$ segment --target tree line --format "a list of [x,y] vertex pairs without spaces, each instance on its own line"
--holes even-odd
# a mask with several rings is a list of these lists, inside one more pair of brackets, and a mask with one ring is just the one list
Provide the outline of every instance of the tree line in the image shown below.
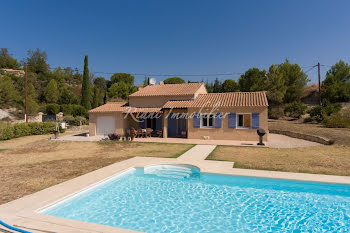
[[[53,111],[83,107],[87,116],[87,110],[100,106],[108,100],[127,100],[129,95],[138,90],[134,83],[136,77],[127,73],[114,73],[108,81],[103,77],[97,77],[89,73],[88,56],[84,57],[84,70],[82,75],[77,68],[65,67],[50,68],[47,54],[39,49],[29,50],[25,58],[19,61],[10,54],[6,48],[1,48],[0,53],[0,68],[22,69],[26,62],[28,69],[28,105],[30,114],[35,114],[39,111],[47,111],[47,105]],[[266,91],[270,106],[281,106],[300,101],[305,87],[309,81],[308,76],[298,64],[292,64],[287,59],[284,63],[271,65],[268,70],[251,68],[244,72],[237,80],[231,79],[225,79],[222,83],[217,77],[214,82],[204,81],[208,92],[212,93],[233,92],[241,91],[245,92]],[[350,65],[340,60],[327,71],[326,76],[322,84],[322,98],[331,103],[350,101]],[[2,72],[0,79],[0,107],[13,106],[24,110],[24,78],[13,74],[6,74]],[[164,80],[164,84],[186,83],[181,77],[171,77]],[[145,76],[144,86],[149,85],[149,78]],[[80,108],[71,112],[81,112]]]
[[25,103],[25,81],[23,76],[4,72],[1,69],[5,68],[9,69],[24,70],[24,64],[27,64],[28,78],[28,109],[29,115],[34,115],[39,111],[51,114],[55,114],[60,111],[87,116],[87,111],[106,103],[107,99],[114,100],[126,100],[129,94],[134,92],[138,89],[134,84],[134,76],[126,73],[116,73],[111,76],[110,80],[107,80],[103,77],[97,77],[89,73],[88,60],[87,54],[84,59],[84,71],[81,73],[78,68],[62,67],[51,68],[48,63],[48,57],[45,51],[39,49],[33,50],[28,50],[26,58],[19,61],[10,54],[6,48],[0,48],[0,108],[15,107],[23,111]]

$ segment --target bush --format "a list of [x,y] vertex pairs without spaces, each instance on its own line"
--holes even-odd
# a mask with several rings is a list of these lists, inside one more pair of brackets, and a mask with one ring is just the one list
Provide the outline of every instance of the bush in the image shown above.
[[341,109],[342,108],[342,104],[340,103],[331,104],[328,100],[326,100],[322,102],[322,106],[323,112],[329,116],[334,113],[338,113]]
[[304,119],[304,123],[308,123],[313,121],[314,120],[310,117],[308,117]]
[[321,122],[324,118],[323,115],[324,117],[322,106],[316,106],[312,108],[308,111],[308,112],[310,116],[311,119],[317,121],[317,122]]
[[271,119],[278,119],[284,115],[284,107],[282,106],[270,106],[268,112],[268,117]]
[[0,127],[0,140],[8,140],[12,138],[14,138],[15,134],[14,136],[14,130],[12,125],[8,124],[9,125],[4,125]]
[[84,117],[80,116],[76,116],[78,117],[75,117],[75,125],[78,126],[82,125],[86,125],[88,124],[88,120]]
[[58,114],[60,110],[60,106],[57,104],[50,104],[46,105],[45,109],[45,113],[49,115],[54,115]]
[[56,123],[54,122],[31,122],[33,123],[28,123],[28,127],[29,126],[31,131],[31,135],[37,135],[48,134],[53,133],[56,129]]
[[31,129],[28,124],[15,124],[13,125],[14,131],[14,137],[20,137],[27,136],[31,134]]
[[350,115],[348,116],[343,115],[345,114],[336,113],[330,116],[325,117],[325,118],[322,123],[325,126],[329,128],[350,128]]
[[88,111],[83,106],[79,105],[71,104],[67,104],[69,105],[62,105],[62,112],[66,115],[79,116],[87,117],[88,115]]
[[56,123],[54,122],[33,122],[31,123],[22,123],[13,125],[7,124],[9,125],[4,125],[0,127],[0,140],[6,140],[18,137],[33,135],[38,135],[49,134],[53,133],[56,129]]
[[111,140],[115,140],[119,141],[120,139],[120,135],[116,133],[112,133],[114,134],[108,134],[109,139]]
[[300,118],[303,114],[304,116],[307,106],[301,102],[294,101],[294,102],[287,104],[286,104],[284,112],[289,116],[296,118]]
[[80,116],[74,117],[70,115],[64,117],[64,121],[68,123],[69,125],[74,126],[80,126],[80,121],[82,125],[84,125],[88,124],[88,120],[84,117]]
[[75,119],[72,115],[65,115],[63,120],[70,125],[74,125]]
[[329,103],[329,101],[325,100],[327,101],[323,101],[321,106],[316,106],[309,110],[308,113],[309,113],[311,118],[316,121],[318,122],[322,122],[327,116],[331,116],[333,114],[337,113],[341,110],[342,106],[340,103],[333,104]]

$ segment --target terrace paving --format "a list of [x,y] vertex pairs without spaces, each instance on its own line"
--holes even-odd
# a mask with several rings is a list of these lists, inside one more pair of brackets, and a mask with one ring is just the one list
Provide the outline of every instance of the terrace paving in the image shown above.
[[[257,141],[246,141],[224,140],[210,140],[198,139],[176,138],[166,138],[151,137],[147,138],[135,138],[134,141],[137,142],[146,142],[169,143],[194,144],[205,145],[216,145],[239,146],[243,146],[262,147],[257,145]],[[296,148],[313,146],[317,146],[322,144],[295,138],[289,137],[284,135],[276,134],[268,134],[268,140],[263,147],[275,148]],[[72,135],[68,135],[62,136],[57,139],[53,139],[51,140],[66,141],[100,141],[105,137],[100,135],[87,137],[85,133],[82,134]]]

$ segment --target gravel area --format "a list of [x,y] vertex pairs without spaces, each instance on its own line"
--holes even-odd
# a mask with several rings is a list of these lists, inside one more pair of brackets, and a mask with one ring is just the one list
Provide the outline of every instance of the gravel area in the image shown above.
[[269,134],[269,138],[268,139],[270,148],[297,148],[304,147],[317,146],[322,145],[318,143],[305,140],[294,138],[279,134]]

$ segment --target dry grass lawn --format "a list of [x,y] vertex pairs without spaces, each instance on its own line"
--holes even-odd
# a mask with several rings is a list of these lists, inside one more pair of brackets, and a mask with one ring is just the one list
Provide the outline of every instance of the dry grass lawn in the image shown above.
[[207,159],[216,160],[222,160],[235,162],[234,167],[239,168],[280,171],[325,174],[350,176],[350,147],[339,145],[334,145],[330,146],[321,146],[301,148],[287,149],[258,148],[246,147],[239,147],[221,146],[217,147]]
[[217,147],[215,151],[206,159],[231,161],[235,162],[234,167],[239,168],[270,170],[292,172],[298,172],[324,174],[339,175],[350,176],[350,129],[340,129],[326,128],[318,124],[307,124],[294,121],[269,120],[269,129],[288,130],[303,133],[321,136],[335,140],[335,144],[330,146],[321,146],[301,148],[285,149],[260,148],[242,147],[233,147],[225,146]]
[[29,194],[84,174],[119,161],[127,159],[136,156],[169,157],[176,157],[192,147],[194,145],[178,144],[144,143],[124,142],[76,142],[50,141],[48,135],[42,135],[38,136],[31,136],[4,141],[0,142],[0,195],[0,204],[2,204]]

